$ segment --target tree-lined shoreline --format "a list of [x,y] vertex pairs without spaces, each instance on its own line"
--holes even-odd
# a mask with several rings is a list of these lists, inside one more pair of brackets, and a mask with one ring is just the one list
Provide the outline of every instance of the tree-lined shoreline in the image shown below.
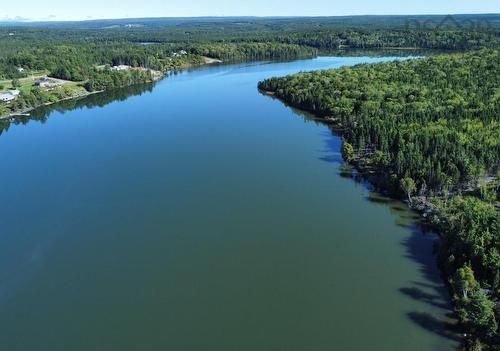
[[[161,75],[171,71],[206,64],[204,57],[227,62],[263,60],[283,60],[317,56],[321,52],[328,52],[353,49],[374,50],[391,49],[406,50],[410,48],[436,50],[472,50],[484,48],[500,48],[500,40],[496,16],[471,15],[447,18],[421,16],[414,19],[410,17],[386,18],[382,22],[376,19],[353,18],[349,20],[359,25],[349,27],[333,18],[260,19],[206,20],[182,20],[182,26],[169,19],[137,19],[138,26],[122,25],[105,26],[101,28],[87,27],[69,23],[53,24],[48,28],[31,25],[0,28],[0,92],[6,92],[6,81],[12,80],[12,88],[17,88],[15,82],[44,71],[51,77],[72,82],[86,90],[57,89],[53,93],[47,89],[39,89],[21,85],[19,103],[0,103],[0,115],[9,115],[73,96],[78,97],[83,94],[149,82],[159,79],[157,72]],[[438,29],[418,28],[405,28],[400,24],[410,20],[416,21],[441,21]],[[461,28],[459,20],[468,23],[492,22],[490,26],[468,30]],[[127,66],[132,69],[125,71],[109,69],[118,66]]]
[[343,137],[342,156],[380,188],[393,195],[407,197],[410,206],[420,210],[437,229],[441,239],[437,254],[439,263],[448,281],[458,316],[462,322],[470,350],[493,349],[499,345],[498,332],[498,304],[500,293],[500,209],[500,111],[498,83],[500,79],[500,50],[485,50],[465,54],[444,55],[421,59],[388,63],[362,65],[334,70],[304,73],[281,78],[273,78],[260,83],[259,88],[293,106],[313,113],[332,124]]
[[[344,53],[351,49],[375,50],[394,49],[404,52],[410,48],[447,51],[447,55],[439,55],[399,62],[370,64],[269,79],[259,84],[259,88],[293,106],[313,113],[329,123],[343,136],[342,156],[380,188],[395,196],[407,199],[410,206],[420,211],[438,229],[441,239],[437,254],[440,265],[448,281],[457,314],[461,319],[469,350],[493,350],[500,345],[498,333],[500,284],[500,225],[499,221],[500,165],[500,37],[496,21],[492,27],[469,30],[459,28],[407,29],[396,26],[365,25],[353,26],[334,24],[326,19],[270,19],[266,20],[203,21],[148,29],[131,27],[107,28],[39,28],[30,26],[0,29],[0,92],[16,91],[15,98],[0,103],[0,118],[7,126],[13,116],[62,101],[82,98],[93,94],[157,81],[172,72],[207,64],[262,60],[286,60],[315,57],[324,52]],[[54,78],[58,83],[43,82]]]

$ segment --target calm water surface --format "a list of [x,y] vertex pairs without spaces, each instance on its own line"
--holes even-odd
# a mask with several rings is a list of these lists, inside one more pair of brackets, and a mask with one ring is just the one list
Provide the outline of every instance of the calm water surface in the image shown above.
[[0,194],[0,340],[1,350],[97,351],[152,350],[194,351],[254,350],[430,351],[453,350],[457,342],[446,328],[447,298],[431,255],[433,236],[420,234],[405,206],[373,195],[364,186],[341,176],[340,141],[326,128],[256,90],[259,79],[302,71],[385,60],[381,58],[329,58],[280,63],[258,63],[204,68],[175,75],[138,95],[112,102],[104,96],[90,98],[106,101],[100,106],[53,110],[47,120],[14,125],[0,136],[2,187]]

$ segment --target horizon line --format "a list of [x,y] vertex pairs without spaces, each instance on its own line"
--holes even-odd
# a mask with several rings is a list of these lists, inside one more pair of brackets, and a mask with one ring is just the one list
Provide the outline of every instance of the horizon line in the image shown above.
[[85,22],[113,20],[143,20],[166,19],[204,19],[213,18],[217,19],[244,18],[255,18],[259,19],[274,18],[280,18],[284,19],[289,18],[334,18],[357,17],[391,17],[414,16],[444,16],[483,15],[500,15],[500,12],[471,12],[469,13],[422,13],[400,14],[356,14],[334,15],[210,15],[188,16],[173,16],[119,17],[114,18],[110,17],[77,19],[67,19],[43,18],[39,19],[23,18],[19,16],[12,17],[6,16],[0,20],[0,23],[47,23],[70,22]]

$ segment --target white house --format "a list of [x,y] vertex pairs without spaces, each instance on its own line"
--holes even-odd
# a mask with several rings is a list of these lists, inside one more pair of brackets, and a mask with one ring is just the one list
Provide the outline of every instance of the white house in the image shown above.
[[20,92],[19,90],[10,90],[12,91],[5,92],[1,92],[0,95],[0,101],[5,102],[9,102],[14,100],[19,96]]
[[172,53],[171,57],[178,58],[176,57],[181,57],[181,56],[189,54],[186,52],[188,51],[182,50],[181,51]]
[[55,79],[46,77],[44,77],[35,81],[35,85],[46,89],[51,89],[59,86],[62,85],[60,80]]
[[45,78],[41,78],[35,81],[35,85],[40,87],[43,88],[50,88],[51,84],[51,82],[48,78],[44,77]]
[[113,66],[111,69],[115,71],[122,71],[131,69],[131,66],[125,65],[116,65],[118,66]]

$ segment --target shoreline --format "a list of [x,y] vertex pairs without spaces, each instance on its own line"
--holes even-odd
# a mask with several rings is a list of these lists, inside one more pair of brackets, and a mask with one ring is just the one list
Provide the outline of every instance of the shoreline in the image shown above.
[[100,93],[105,92],[105,90],[98,90],[100,91],[87,92],[83,94],[76,96],[69,97],[57,100],[57,101],[45,103],[40,105],[34,106],[26,109],[11,113],[7,115],[0,116],[0,121],[16,119],[22,117],[29,117],[31,112],[39,108],[53,105],[64,101],[75,100],[88,97],[89,96]]
[[[476,330],[470,327],[471,321],[463,318],[464,304],[463,299],[456,295],[456,273],[450,268],[447,257],[453,257],[454,251],[449,249],[450,235],[458,237],[460,235],[453,232],[452,222],[446,222],[452,212],[446,206],[448,202],[452,203],[457,199],[458,203],[468,203],[464,200],[469,197],[474,197],[478,200],[498,211],[500,207],[498,203],[487,203],[477,197],[481,190],[479,182],[473,184],[462,182],[457,185],[458,189],[447,193],[416,192],[413,196],[405,198],[389,177],[386,169],[370,165],[369,145],[367,149],[355,150],[353,157],[345,158],[342,152],[342,163],[350,170],[344,174],[355,181],[361,180],[367,188],[385,197],[403,202],[408,209],[418,216],[413,221],[423,233],[432,232],[435,239],[429,250],[432,250],[433,264],[438,270],[441,284],[445,287],[449,304],[449,312],[450,322],[447,331],[455,336],[464,350],[479,341]],[[310,118],[325,125],[336,136],[342,138],[349,133],[349,129],[330,113],[323,114],[294,104],[278,94],[278,90],[265,90],[259,83],[259,91],[264,95],[278,100],[286,106],[304,113],[303,118]],[[485,287],[478,290],[484,298],[495,303],[494,288]],[[485,175],[482,179],[493,179],[488,182],[494,181],[494,176]],[[343,151],[343,146],[338,150]],[[496,306],[500,306],[497,301]]]
[[[440,197],[420,196],[412,196],[412,202],[401,197],[390,189],[380,173],[365,165],[366,158],[362,156],[356,156],[353,160],[349,161],[342,156],[344,164],[353,167],[350,176],[354,181],[354,176],[359,176],[371,186],[376,193],[389,198],[400,201],[405,204],[408,209],[415,212],[419,217],[415,223],[423,230],[433,230],[439,242],[443,240],[443,235],[439,231],[438,227],[430,221],[431,214],[439,213],[432,203],[432,199]],[[315,120],[322,123],[326,126],[338,137],[342,138],[344,127],[340,125],[338,119],[331,116],[321,116],[311,111],[302,109],[289,103],[285,100],[277,97],[275,92],[258,89],[262,94],[278,100],[285,105],[310,115]],[[449,282],[447,280],[448,277],[444,271],[437,257],[435,257],[435,264],[439,271],[443,283],[447,288],[451,305],[450,311],[456,317],[456,311],[452,299]],[[456,318],[457,323],[456,326],[461,326]]]
[[[358,156],[349,162],[342,155],[342,159],[345,164],[352,166],[355,171],[374,188],[377,193],[405,203],[410,210],[414,211],[420,215],[420,225],[424,225],[427,227],[435,227],[429,220],[430,215],[437,212],[435,207],[430,200],[434,198],[440,198],[435,196],[416,195],[412,196],[412,203],[391,190],[386,184],[384,180],[377,171],[372,168],[365,165],[366,158],[362,156]],[[259,89],[259,91],[265,95],[278,100],[282,103],[292,108],[311,115],[315,120],[324,124],[337,136],[342,138],[344,127],[340,124],[337,118],[330,116],[320,116],[311,111],[300,108],[291,104],[277,96],[275,92]],[[436,231],[436,235],[441,239],[442,235]]]
[[[29,117],[31,112],[39,108],[53,105],[64,101],[75,100],[85,98],[92,95],[102,93],[108,90],[89,91],[85,90],[85,92],[78,95],[65,98],[52,102],[50,102],[30,107],[25,109],[10,113],[6,115],[0,115],[0,122],[7,121],[12,121],[22,117]],[[221,60],[204,56],[201,56],[203,62],[198,64],[188,64],[181,67],[172,71],[167,71],[163,72],[157,71],[158,74],[154,75],[153,81],[147,82],[143,83],[154,83],[162,80],[168,77],[169,72],[179,71],[190,68],[197,67],[201,67],[207,65],[221,64],[225,63]],[[120,88],[124,88],[137,84],[133,84],[120,87]]]

